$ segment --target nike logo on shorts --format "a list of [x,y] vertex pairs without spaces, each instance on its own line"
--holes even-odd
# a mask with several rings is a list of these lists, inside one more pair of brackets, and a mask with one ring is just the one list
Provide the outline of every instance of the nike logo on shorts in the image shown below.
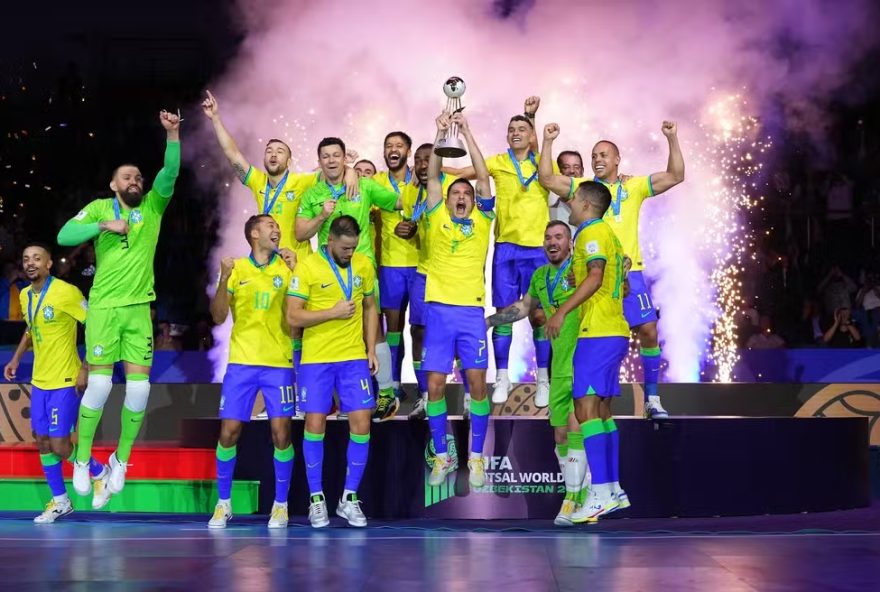
[[486,362],[486,359],[479,359],[474,361],[476,362],[474,363],[482,363]]
[[373,397],[362,400],[362,404],[366,404],[372,402],[372,398]]
[[282,412],[286,412],[285,413],[289,412],[293,410],[293,406],[282,407]]
[[646,318],[646,317],[651,315],[653,311],[649,311],[647,312],[641,313],[641,318]]
[[313,468],[317,467],[320,463],[315,463],[311,464],[307,464],[307,468]]

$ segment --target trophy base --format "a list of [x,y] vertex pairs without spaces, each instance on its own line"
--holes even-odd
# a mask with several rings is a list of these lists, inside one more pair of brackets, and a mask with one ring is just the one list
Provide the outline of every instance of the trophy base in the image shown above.
[[465,156],[467,152],[462,141],[456,137],[454,138],[444,138],[435,143],[434,149],[434,153],[443,158],[459,158]]

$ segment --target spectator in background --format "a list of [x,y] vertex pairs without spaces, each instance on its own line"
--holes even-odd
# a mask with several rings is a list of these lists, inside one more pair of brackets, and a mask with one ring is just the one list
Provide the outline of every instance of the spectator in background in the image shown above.
[[747,349],[779,349],[785,347],[785,341],[778,335],[773,332],[772,327],[771,318],[767,315],[761,315],[759,323],[759,331],[751,336],[746,343]]
[[814,298],[809,296],[804,298],[800,320],[793,333],[789,338],[789,343],[802,347],[813,347],[822,345],[824,332],[822,327],[820,307],[818,301]]
[[78,246],[71,252],[68,258],[72,267],[71,277],[70,281],[79,288],[87,298],[91,287],[93,283],[96,270],[96,260],[94,248],[92,243],[88,242]]
[[179,342],[172,334],[172,328],[170,323],[164,319],[157,322],[157,329],[154,340],[154,347],[155,351],[181,351],[181,346]]
[[838,309],[851,309],[851,300],[852,296],[857,290],[857,285],[852,279],[845,275],[839,266],[834,263],[825,277],[818,285],[817,290],[821,297],[827,313],[837,315]]
[[21,309],[19,301],[19,294],[29,283],[24,277],[22,272],[19,266],[11,262],[3,263],[2,272],[2,276],[0,276],[0,320],[21,321],[22,319]]
[[841,307],[834,312],[834,319],[832,324],[825,332],[823,336],[823,342],[827,347],[836,348],[858,348],[862,347],[862,337],[856,326],[852,323],[850,307]]
[[878,337],[878,330],[880,330],[880,289],[877,274],[869,271],[865,276],[865,281],[856,296],[853,317],[863,334],[867,347],[872,348],[877,347]]

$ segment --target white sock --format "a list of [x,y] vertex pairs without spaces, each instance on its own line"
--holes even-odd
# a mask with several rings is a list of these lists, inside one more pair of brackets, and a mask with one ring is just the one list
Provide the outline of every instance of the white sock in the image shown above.
[[549,382],[549,373],[547,368],[540,368],[540,367],[536,369],[536,382],[540,383],[541,382],[545,382],[545,383]]
[[469,459],[477,459],[482,458],[482,453],[471,451],[469,454]]
[[227,498],[228,499],[218,499],[218,504],[224,504],[228,506],[231,506],[231,500]]
[[588,473],[586,454],[583,449],[569,449],[566,477],[566,489],[575,493],[584,487],[584,478],[586,473]]
[[443,460],[444,462],[448,460],[448,453],[437,453],[436,456],[439,459]]
[[496,372],[496,377],[495,384],[497,385],[501,383],[509,384],[508,369],[498,369]]
[[64,494],[53,496],[53,500],[57,503],[61,504],[62,503],[69,502],[69,498],[66,492]]
[[273,501],[273,507],[282,507],[286,508],[288,505],[288,503],[286,502],[279,502],[275,501],[274,503]]
[[392,360],[390,348],[387,342],[381,342],[376,344],[376,355],[379,363],[379,367],[376,378],[380,390],[393,388],[394,384],[392,378]]

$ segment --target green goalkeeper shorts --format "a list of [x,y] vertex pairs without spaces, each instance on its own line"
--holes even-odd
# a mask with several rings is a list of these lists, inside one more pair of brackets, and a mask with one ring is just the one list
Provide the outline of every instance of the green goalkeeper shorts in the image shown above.
[[111,365],[119,361],[123,361],[144,366],[151,366],[153,357],[153,334],[149,303],[141,303],[120,307],[89,310],[86,323],[86,359],[90,365]]
[[568,425],[568,417],[574,411],[573,394],[573,380],[572,376],[566,376],[557,377],[555,376],[551,379],[549,404],[550,412],[550,423],[552,427],[562,427]]

